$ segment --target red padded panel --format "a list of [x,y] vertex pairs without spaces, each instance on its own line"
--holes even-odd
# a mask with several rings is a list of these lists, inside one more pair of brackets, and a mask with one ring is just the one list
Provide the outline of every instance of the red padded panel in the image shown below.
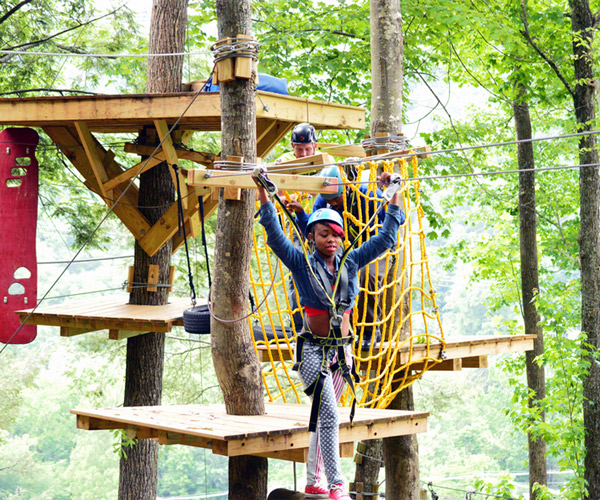
[[34,154],[40,137],[34,130],[26,128],[13,128],[0,131],[0,323],[0,343],[23,344],[33,341],[36,336],[36,325],[26,325],[11,339],[21,324],[19,317],[13,311],[35,307],[37,298],[37,278],[36,235],[38,192],[38,164]]

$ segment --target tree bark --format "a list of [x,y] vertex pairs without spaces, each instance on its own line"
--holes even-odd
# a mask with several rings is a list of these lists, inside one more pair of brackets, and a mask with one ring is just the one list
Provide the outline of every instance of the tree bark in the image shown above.
[[[125,391],[124,406],[161,405],[165,337],[163,333],[153,332],[128,339],[127,344]],[[156,498],[158,467],[158,444],[149,439],[140,441],[131,447],[123,447],[124,455],[120,463],[119,500],[152,500]],[[187,21],[187,0],[153,0],[149,47],[149,53],[183,52],[185,45],[185,29]],[[174,200],[174,188],[168,165],[164,163],[140,175],[139,200],[140,210],[151,224],[157,222]],[[181,87],[183,56],[148,58],[146,91],[150,93],[162,93],[179,91]],[[164,245],[155,256],[149,257],[136,241],[134,256],[134,282],[147,284],[149,264],[159,265],[158,283],[168,283],[172,247],[170,242]],[[145,287],[135,288],[130,296],[130,304],[161,305],[167,303],[168,289],[158,287],[158,292],[148,292]],[[142,135],[142,140],[156,141],[156,134],[149,137]]]
[[[372,96],[370,133],[373,138],[378,133],[387,133],[391,135],[400,135],[402,127],[403,59],[404,60],[401,5],[399,0],[370,0]],[[417,436],[409,435],[380,440],[368,441],[365,455],[376,457],[383,456],[386,469],[385,498],[392,500],[398,499],[407,500],[418,499],[420,490]],[[356,467],[355,483],[362,479],[364,491],[371,492],[376,491],[378,480],[379,467],[373,464],[374,460],[367,459]],[[414,410],[412,387],[408,387],[399,393],[390,406],[397,409]]]
[[[248,313],[249,276],[252,241],[252,229],[256,195],[254,190],[242,190],[240,201],[224,199],[222,189],[219,198],[214,263],[215,270],[211,294],[211,302],[214,314],[219,318],[230,320],[245,317]],[[229,323],[220,322],[213,317],[211,321],[212,343],[212,355],[217,375],[224,397],[227,414],[258,415],[265,413],[264,398],[260,364],[254,350],[247,320]],[[247,162],[256,162],[256,137],[255,84],[253,78],[248,80],[238,79],[220,84],[222,141],[221,157],[240,156]],[[243,456],[229,458],[229,500],[246,500],[250,498],[267,498],[267,458]],[[239,34],[252,34],[251,10],[250,0],[217,0],[216,5],[219,39],[235,37]]]
[[400,133],[402,128],[403,77],[403,62],[404,58],[403,45],[401,4],[399,0],[370,0],[371,54],[372,93],[370,130],[372,138],[379,132]]
[[[581,273],[582,311],[582,331],[587,334],[586,342],[583,346],[584,358],[589,364],[589,369],[583,381],[583,404],[586,454],[584,478],[587,484],[587,498],[594,499],[600,498],[600,364],[595,357],[598,353],[600,333],[600,238],[599,215],[600,189],[598,167],[584,167],[579,169],[580,209],[580,226],[579,241]],[[574,78],[576,83],[573,100],[579,130],[591,130],[595,124],[593,58],[592,45],[595,19],[590,9],[589,0],[569,0],[573,35],[573,50]],[[598,164],[598,156],[595,134],[581,137],[579,144],[579,164]]]
[[[538,267],[535,175],[534,171],[523,171],[519,175],[520,252],[521,266],[521,282],[525,334],[535,334],[534,349],[526,352],[526,369],[529,394],[528,403],[529,408],[539,410],[539,416],[532,421],[544,423],[545,413],[542,406],[546,391],[544,367],[535,362],[535,358],[543,354],[544,350],[543,331],[539,324],[540,320],[535,302],[535,297],[539,290]],[[536,500],[538,495],[534,488],[534,484],[547,485],[546,450],[546,441],[541,437],[528,432],[529,467],[529,491],[531,500]],[[513,103],[517,140],[532,139],[531,122],[529,108],[526,98],[526,90],[523,84],[518,84],[517,88],[518,100]],[[535,168],[533,146],[531,142],[518,144],[518,164],[520,170],[531,170]]]

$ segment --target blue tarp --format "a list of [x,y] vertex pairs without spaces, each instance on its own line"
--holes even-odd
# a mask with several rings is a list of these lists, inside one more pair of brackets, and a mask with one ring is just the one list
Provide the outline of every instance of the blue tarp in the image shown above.
[[[285,95],[289,95],[287,87],[287,80],[262,73],[259,73],[259,83],[257,87],[257,90],[276,93]],[[219,92],[219,86],[212,83],[212,78],[207,81],[204,90],[206,92]]]

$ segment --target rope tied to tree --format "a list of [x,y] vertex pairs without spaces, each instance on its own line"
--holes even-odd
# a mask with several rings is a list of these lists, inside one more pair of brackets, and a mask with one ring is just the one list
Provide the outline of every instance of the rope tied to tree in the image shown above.
[[234,37],[217,41],[214,45],[211,46],[211,51],[213,52],[215,64],[225,59],[230,58],[243,57],[258,61],[258,53],[261,45],[255,39]]
[[408,139],[404,136],[394,136],[391,135],[387,136],[366,138],[361,141],[361,145],[365,151],[370,152],[385,149],[392,151],[405,151],[409,149],[410,145]]

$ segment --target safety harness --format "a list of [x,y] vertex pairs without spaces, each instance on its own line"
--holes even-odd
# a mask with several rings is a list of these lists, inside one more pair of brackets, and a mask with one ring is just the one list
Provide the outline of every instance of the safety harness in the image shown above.
[[[382,209],[384,204],[382,203],[363,230],[354,235],[351,243],[342,253],[336,279],[331,291],[327,285],[330,281],[322,264],[317,261],[313,255],[308,255],[303,243],[302,249],[305,258],[312,291],[322,304],[329,304],[328,309],[330,321],[328,337],[321,337],[313,334],[310,330],[307,319],[304,313],[304,331],[297,337],[296,356],[296,362],[292,369],[298,371],[302,363],[302,355],[304,343],[309,342],[321,346],[323,353],[319,376],[304,391],[312,400],[308,431],[312,433],[316,431],[324,382],[328,375],[328,371],[334,372],[340,369],[344,379],[350,388],[353,396],[349,422],[353,421],[356,405],[355,381],[359,382],[359,378],[354,366],[350,367],[346,359],[345,345],[352,343],[355,338],[351,335],[343,337],[342,331],[343,315],[350,305],[348,270],[345,265],[345,260],[350,250]],[[295,220],[289,212],[278,195],[276,186],[267,176],[263,167],[259,167],[254,172],[258,181],[279,204],[290,221],[299,238],[303,242],[304,237]],[[327,366],[330,349],[336,349],[337,361],[330,366]],[[400,178],[394,180],[394,191],[398,190]],[[390,194],[387,200],[392,199]]]

